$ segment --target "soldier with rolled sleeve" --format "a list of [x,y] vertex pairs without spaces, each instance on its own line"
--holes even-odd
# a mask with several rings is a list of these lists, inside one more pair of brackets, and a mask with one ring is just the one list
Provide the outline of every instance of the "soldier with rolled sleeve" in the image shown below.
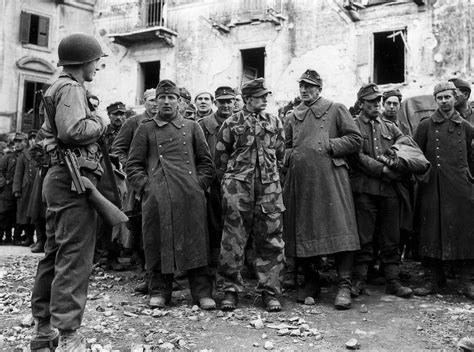
[[279,172],[283,164],[285,147],[283,125],[278,118],[264,111],[267,103],[267,97],[270,92],[265,86],[263,77],[243,84],[242,91],[246,105],[242,111],[233,115],[224,122],[218,134],[215,155],[217,174],[222,186],[223,218],[224,223],[219,261],[219,273],[223,277],[225,294],[221,306],[221,310],[232,310],[237,307],[238,293],[243,291],[243,283],[241,272],[244,262],[245,246],[251,234],[256,257],[255,269],[258,282],[257,289],[261,294],[266,309],[271,312],[282,310],[277,295],[281,294],[281,284],[284,265],[284,250],[282,213],[284,209]]
[[142,224],[145,255],[149,284],[148,290],[150,297],[149,304],[151,308],[163,307],[169,304],[171,300],[173,277],[175,272],[186,272],[190,286],[193,302],[206,310],[215,308],[215,303],[212,297],[212,278],[209,266],[209,247],[206,220],[206,203],[205,192],[214,178],[215,170],[203,132],[197,122],[184,118],[178,111],[179,89],[171,80],[161,80],[156,89],[156,97],[159,113],[152,119],[144,120],[138,128],[132,141],[126,169],[129,182],[137,196],[141,198],[142,206]]
[[368,267],[374,257],[374,245],[376,228],[378,229],[380,256],[383,267],[386,284],[386,292],[401,297],[408,297],[413,293],[410,288],[402,286],[400,282],[400,254],[399,250],[400,232],[400,206],[401,200],[396,190],[395,183],[401,179],[400,174],[391,170],[381,162],[377,160],[377,157],[384,154],[403,134],[395,124],[381,116],[381,104],[382,94],[376,84],[371,83],[361,87],[356,96],[363,110],[355,120],[363,138],[361,151],[351,158],[353,165],[353,172],[351,176],[351,182],[361,249],[355,253],[354,264],[352,295],[357,296],[365,292]]
[[103,120],[91,113],[88,104],[84,82],[92,82],[97,71],[99,59],[105,56],[98,41],[92,36],[76,33],[62,39],[58,48],[59,61],[57,66],[63,66],[63,70],[59,77],[45,93],[45,97],[51,97],[54,106],[57,137],[53,132],[50,122],[46,119],[40,131],[45,137],[41,142],[50,159],[50,166],[44,181],[43,195],[47,205],[46,216],[47,239],[45,246],[45,256],[39,262],[31,300],[32,313],[35,320],[35,331],[30,344],[31,351],[49,349],[53,350],[58,341],[58,332],[55,328],[59,329],[59,345],[56,351],[85,351],[85,341],[77,332],[81,325],[87,297],[88,282],[92,267],[96,230],[96,212],[85,194],[79,194],[72,187],[72,179],[65,164],[63,149],[74,148],[84,180],[91,184],[95,184],[102,173],[99,149],[97,141],[107,128]]

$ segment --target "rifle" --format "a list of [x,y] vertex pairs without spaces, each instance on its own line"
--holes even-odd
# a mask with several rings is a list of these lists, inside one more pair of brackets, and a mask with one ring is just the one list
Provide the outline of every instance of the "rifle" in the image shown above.
[[58,144],[59,149],[62,151],[67,169],[72,179],[73,185],[77,193],[80,194],[86,193],[92,205],[105,222],[112,226],[128,221],[128,217],[116,206],[105,198],[100,193],[88,178],[85,177],[80,174],[79,166],[76,154],[65,146],[57,137],[57,130],[54,118],[55,116],[55,111],[54,104],[51,97],[45,97],[42,90],[36,92],[40,97],[45,109],[50,126]]
[[51,97],[45,97],[42,90],[38,90],[37,93],[41,99],[46,112],[47,117],[52,131],[56,139],[58,146],[63,153],[66,166],[71,177],[73,185],[75,189],[78,194],[82,194],[86,192],[86,188],[80,174],[78,162],[77,157],[71,150],[65,147],[61,141],[57,138],[58,134],[56,125],[55,120],[55,110],[54,103]]

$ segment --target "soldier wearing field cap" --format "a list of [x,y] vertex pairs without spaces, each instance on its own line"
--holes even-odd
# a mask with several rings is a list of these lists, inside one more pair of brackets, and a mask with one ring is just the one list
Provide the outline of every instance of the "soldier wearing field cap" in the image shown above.
[[209,250],[208,235],[206,223],[206,204],[205,193],[214,178],[214,166],[204,134],[197,122],[184,118],[178,111],[179,88],[171,80],[161,80],[156,89],[156,95],[158,112],[153,119],[144,120],[138,128],[132,141],[126,167],[128,179],[132,188],[142,203],[142,228],[148,278],[149,305],[153,308],[161,308],[169,304],[171,300],[173,277],[174,272],[185,271],[187,274],[193,302],[206,310],[215,309],[215,303],[212,297],[212,276],[208,266]]
[[257,290],[261,295],[266,309],[271,312],[282,310],[277,295],[281,294],[281,283],[284,265],[284,250],[282,214],[284,209],[279,173],[283,165],[284,153],[284,133],[282,123],[278,118],[265,112],[269,92],[262,77],[246,83],[242,87],[242,93],[246,104],[243,110],[224,121],[218,135],[215,153],[215,160],[218,178],[222,186],[223,234],[219,262],[219,273],[223,277],[225,294],[221,306],[221,310],[232,310],[237,307],[238,293],[243,291],[243,283],[241,272],[244,262],[245,245],[252,234],[256,259],[255,270],[258,281]]
[[315,70],[307,69],[298,80],[301,102],[286,118],[285,130],[287,153],[288,172],[285,180],[284,197],[287,210],[285,214],[285,252],[288,257],[295,258],[296,264],[302,267],[305,280],[304,289],[298,292],[297,299],[300,303],[304,303],[307,297],[317,298],[321,290],[318,271],[314,266],[319,256],[334,254],[339,278],[339,287],[334,304],[337,309],[348,309],[351,305],[351,281],[353,258],[353,251],[360,249],[346,157],[359,151],[361,144],[360,132],[348,110],[343,105],[326,99],[320,95],[323,84],[321,77]]
[[[210,115],[200,120],[199,123],[204,132],[212,157],[214,158],[218,132],[224,121],[232,115],[235,101],[235,92],[230,86],[221,86],[216,89],[215,94],[215,103],[217,107],[217,111]],[[222,235],[222,208],[220,184],[216,176],[207,195],[207,212],[212,266],[216,267],[219,254]]]
[[455,105],[455,109],[460,113],[463,118],[472,124],[474,124],[474,102],[469,101],[471,93],[471,84],[466,80],[459,78],[453,78],[448,81],[453,83],[457,90],[457,99]]
[[415,289],[415,294],[423,296],[437,293],[440,287],[446,283],[443,266],[448,263],[457,267],[461,286],[460,291],[470,299],[474,301],[474,205],[472,177],[468,167],[472,164],[471,154],[472,142],[474,135],[474,127],[455,110],[457,89],[453,82],[441,82],[434,87],[434,96],[438,105],[437,109],[432,116],[421,121],[416,131],[414,138],[425,155],[431,163],[431,168],[426,182],[420,183],[418,191],[419,199],[420,254],[424,259],[426,280],[423,287]]
[[193,105],[191,101],[192,101],[192,97],[189,91],[184,87],[180,87],[179,89],[180,97],[178,107],[179,113],[185,117],[186,118],[195,120],[195,114],[189,107]]
[[351,157],[353,172],[351,176],[351,183],[354,200],[361,249],[355,255],[352,294],[357,296],[366,292],[366,288],[368,266],[374,258],[373,242],[377,239],[375,237],[376,227],[379,239],[380,257],[383,267],[386,284],[386,292],[401,297],[409,297],[412,293],[411,289],[400,284],[400,254],[399,250],[400,232],[400,209],[401,199],[396,190],[396,183],[402,178],[399,173],[390,169],[376,158],[385,153],[403,134],[393,122],[384,118],[381,113],[381,106],[382,93],[376,84],[371,83],[361,87],[356,95],[363,111],[354,119],[360,130],[363,140],[362,147],[358,154]]
[[383,118],[384,118],[392,122],[405,134],[410,134],[409,127],[398,119],[398,113],[401,105],[402,99],[402,94],[399,89],[394,89],[383,92],[382,101],[384,110],[383,111]]

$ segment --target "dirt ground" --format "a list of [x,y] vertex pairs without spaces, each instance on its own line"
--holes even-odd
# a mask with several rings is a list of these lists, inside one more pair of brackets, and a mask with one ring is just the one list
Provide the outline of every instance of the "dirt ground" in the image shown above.
[[[98,269],[91,276],[89,294],[81,332],[85,336],[91,351],[146,351],[170,349],[205,351],[264,351],[316,350],[339,351],[346,350],[345,344],[351,339],[356,339],[361,351],[395,351],[456,350],[457,341],[462,337],[474,335],[474,303],[457,294],[453,280],[448,280],[448,287],[438,295],[425,298],[402,299],[384,293],[384,286],[369,286],[371,295],[353,300],[353,308],[347,311],[336,311],[332,306],[336,289],[333,284],[323,288],[321,297],[311,306],[297,304],[294,297],[295,291],[285,291],[282,301],[284,308],[282,312],[270,314],[264,311],[260,299],[253,293],[254,281],[249,279],[246,294],[242,296],[239,309],[231,313],[216,311],[206,312],[192,306],[188,289],[174,292],[172,306],[163,310],[150,310],[147,306],[147,297],[133,292],[133,288],[139,280],[139,276],[135,271],[114,272]],[[0,245],[0,351],[27,351],[28,343],[33,331],[29,302],[37,262],[42,255],[32,255],[27,248]],[[416,262],[407,262],[404,267],[411,275],[408,285],[414,287],[421,282],[422,268]],[[335,273],[330,271],[324,275],[331,281]],[[222,297],[221,292],[216,297],[218,303]]]

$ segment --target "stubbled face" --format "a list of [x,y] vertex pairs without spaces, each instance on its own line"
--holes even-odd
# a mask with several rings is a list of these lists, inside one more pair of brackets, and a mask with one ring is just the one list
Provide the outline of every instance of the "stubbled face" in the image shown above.
[[209,112],[211,110],[212,104],[213,102],[211,97],[210,94],[204,93],[195,98],[195,102],[198,112],[203,113]]
[[250,111],[255,112],[259,112],[264,111],[267,105],[267,98],[268,94],[264,94],[264,95],[257,97],[251,96],[247,98],[246,102],[247,108]]
[[438,106],[440,110],[446,113],[451,113],[454,109],[454,108],[456,101],[456,97],[453,91],[454,90],[446,90],[438,93],[435,97]]
[[111,126],[115,129],[119,129],[123,124],[125,120],[125,112],[121,111],[116,111],[118,112],[111,113],[109,114],[110,122]]
[[243,108],[245,104],[243,98],[241,94],[237,94],[235,100],[233,112],[235,113],[241,111]]
[[155,116],[158,111],[157,105],[157,101],[155,97],[152,96],[145,99],[144,104],[145,109],[147,113],[151,116]]
[[385,100],[384,107],[385,115],[389,116],[387,117],[395,118],[400,108],[400,103],[398,97],[395,96],[391,96]]
[[377,117],[380,114],[381,110],[381,97],[377,97],[377,98],[370,100],[362,100],[361,106],[363,111],[368,117],[373,118]]
[[468,100],[470,95],[470,93],[468,90],[464,89],[459,89],[458,87],[457,91],[457,95],[456,100],[455,107],[459,107],[464,105]]
[[321,92],[321,88],[315,85],[308,83],[302,80],[299,84],[300,97],[302,101],[306,103],[310,103],[316,100],[319,96]]
[[93,81],[97,71],[99,70],[99,68],[98,64],[100,59],[96,59],[96,60],[86,63],[83,66],[83,75],[84,81],[90,82]]
[[173,117],[177,113],[178,105],[178,96],[174,94],[160,94],[157,98],[157,108],[159,113],[161,117],[165,119]]
[[215,104],[216,102],[217,109],[218,114],[223,117],[228,117],[232,115],[234,107],[235,101],[235,99],[216,99]]

